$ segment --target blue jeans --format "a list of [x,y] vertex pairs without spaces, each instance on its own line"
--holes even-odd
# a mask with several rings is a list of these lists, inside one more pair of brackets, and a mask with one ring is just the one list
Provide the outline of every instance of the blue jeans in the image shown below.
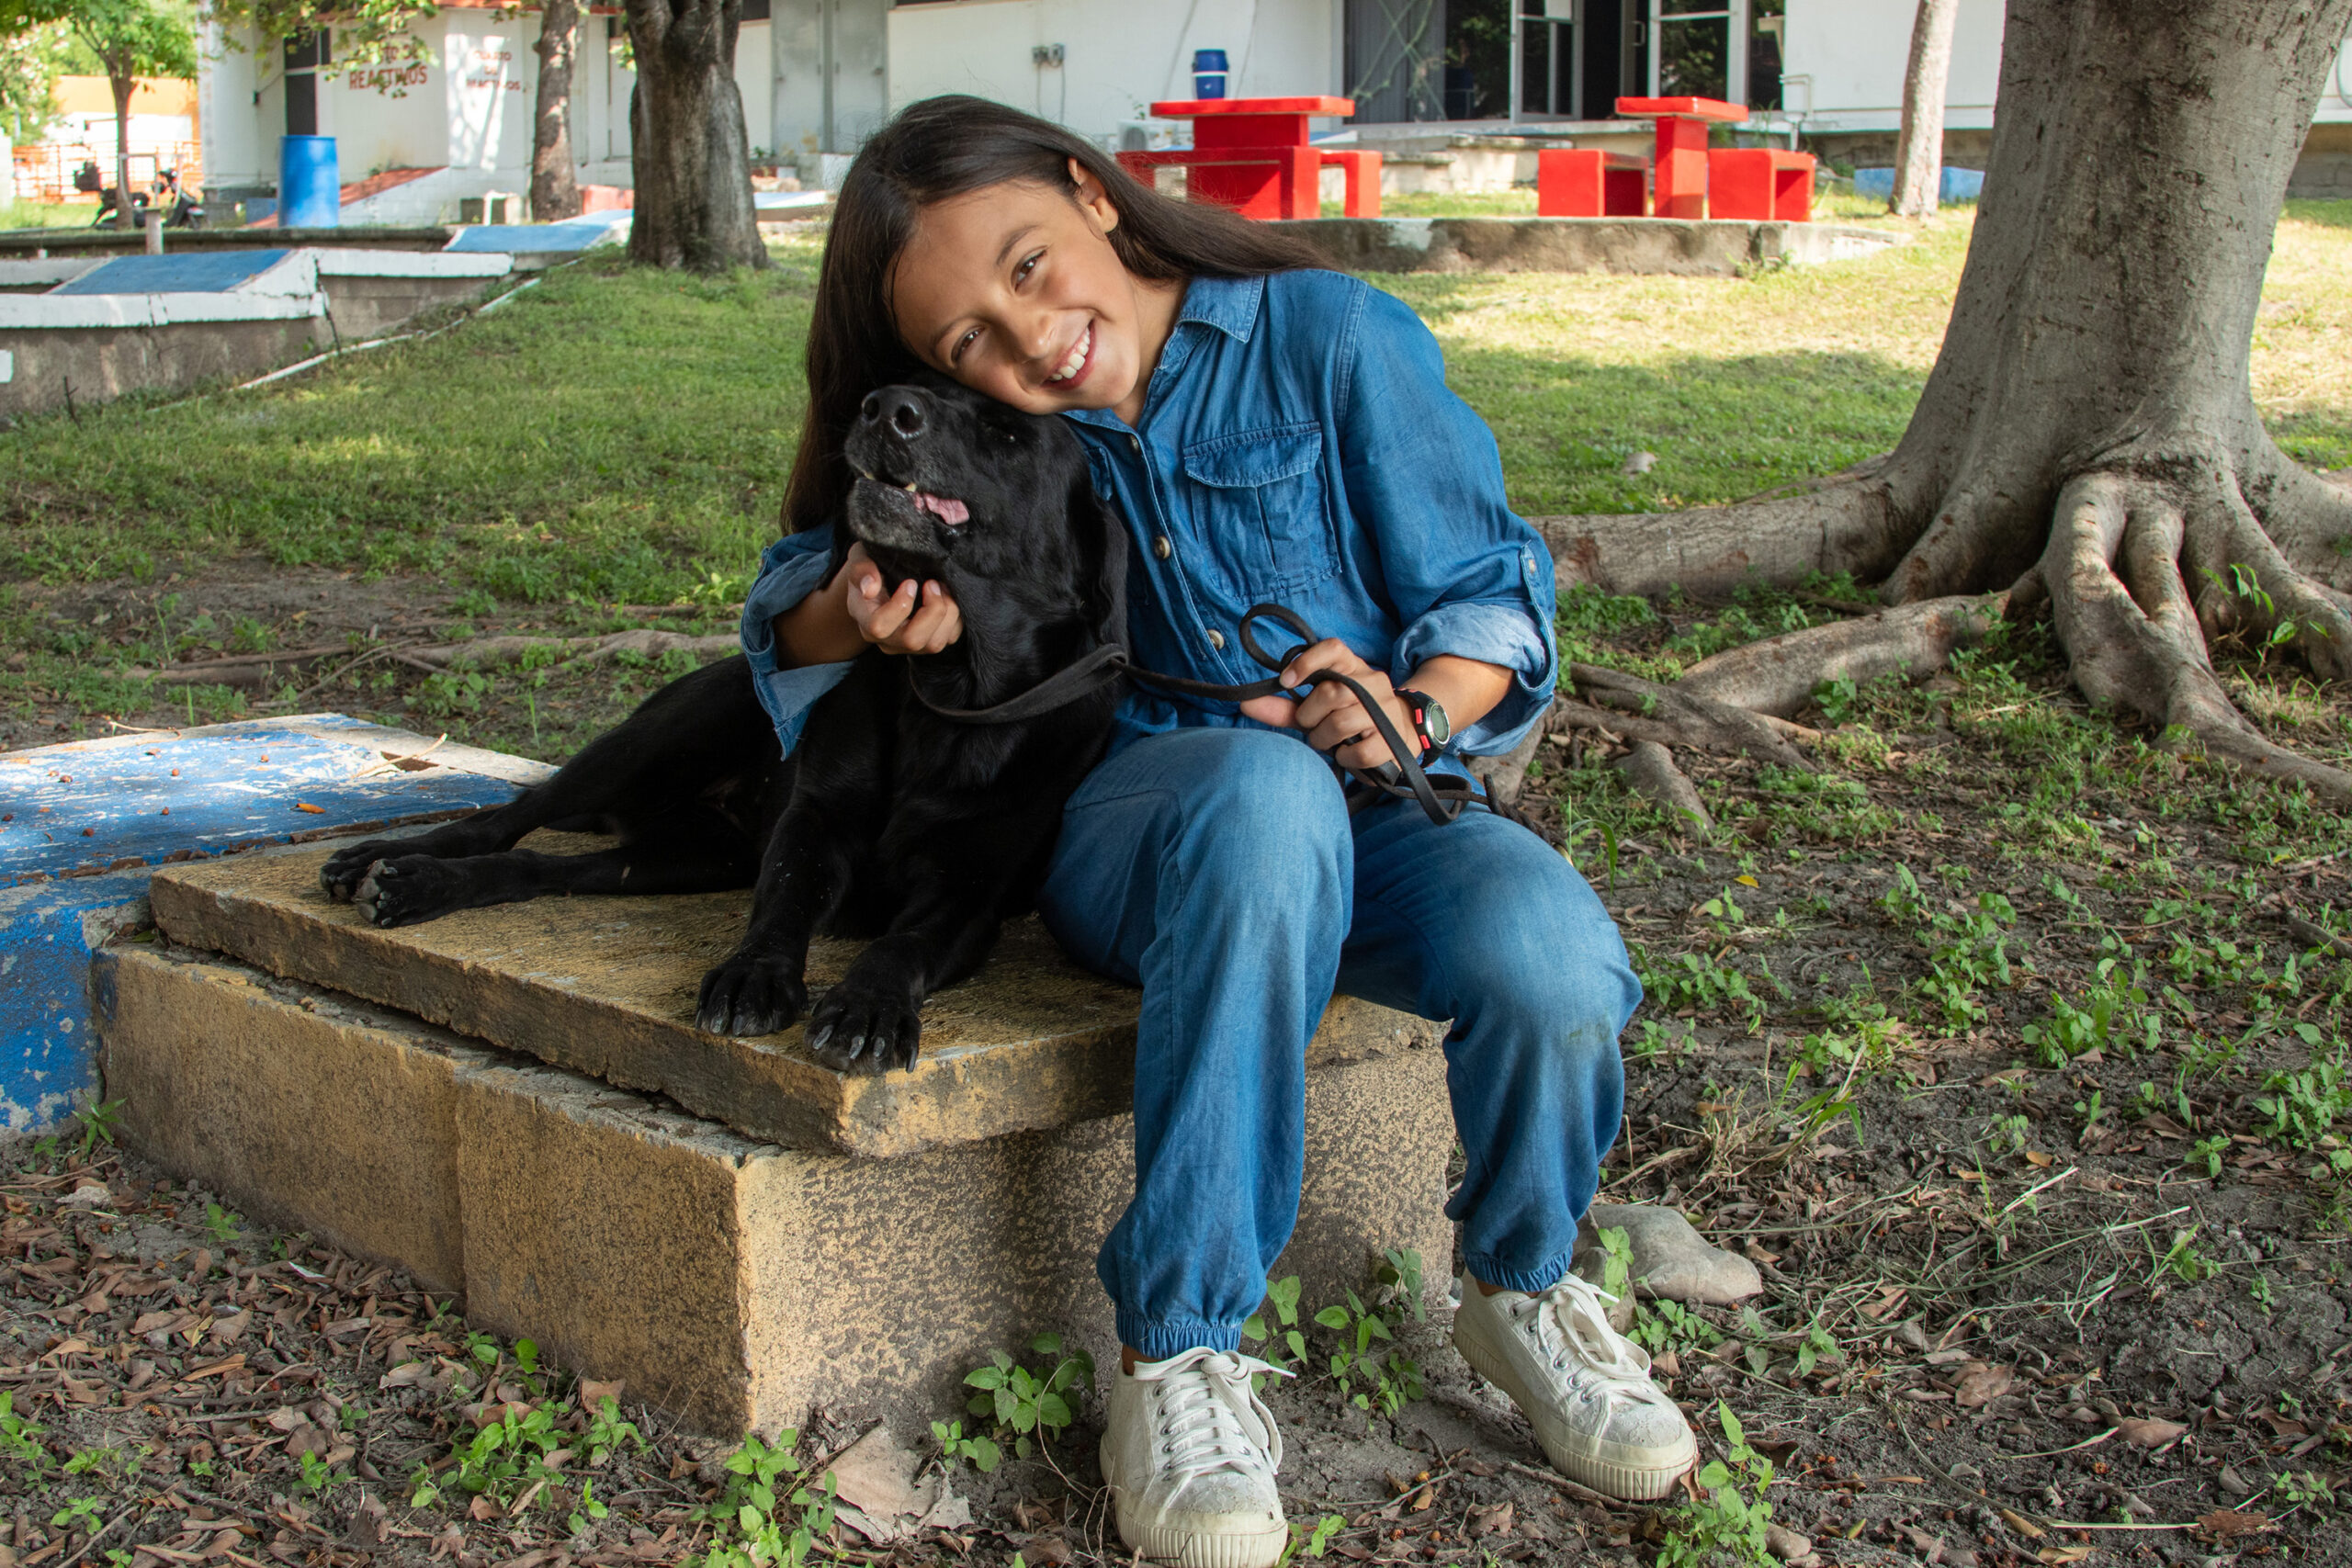
[[1616,1040],[1642,996],[1613,921],[1566,859],[1524,829],[1479,810],[1441,827],[1408,802],[1386,802],[1351,817],[1327,763],[1297,737],[1260,729],[1190,728],[1139,739],[1097,767],[1070,800],[1040,905],[1049,930],[1081,964],[1144,988],[1135,1070],[1136,1193],[1097,1259],[1123,1341],[1151,1359],[1199,1347],[1233,1350],[1296,1220],[1303,1170],[1306,1047],[1334,990],[1452,1023],[1444,1043],[1450,1100],[1468,1169],[1446,1213],[1462,1224],[1468,1271],[1491,1285],[1539,1292],[1562,1276],[1623,1111],[1623,1072]]

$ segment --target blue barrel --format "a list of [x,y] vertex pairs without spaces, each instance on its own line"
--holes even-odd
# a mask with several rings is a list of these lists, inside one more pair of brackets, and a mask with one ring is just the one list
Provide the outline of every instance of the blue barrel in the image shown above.
[[281,138],[280,176],[278,191],[278,227],[283,228],[328,228],[340,226],[340,195],[335,139],[328,136],[288,134]]
[[1193,62],[1196,100],[1223,99],[1227,95],[1228,62],[1227,51],[1220,49],[1201,49],[1194,51]]

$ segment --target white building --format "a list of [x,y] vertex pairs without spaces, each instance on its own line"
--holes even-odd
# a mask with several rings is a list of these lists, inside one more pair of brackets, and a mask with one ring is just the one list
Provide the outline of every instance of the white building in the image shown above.
[[[1915,0],[746,0],[735,69],[756,158],[783,159],[831,184],[844,157],[893,109],[933,93],[969,92],[1034,110],[1113,147],[1183,128],[1141,125],[1153,100],[1193,97],[1193,52],[1217,48],[1228,57],[1231,96],[1334,95],[1356,99],[1360,135],[1440,164],[1445,149],[1509,130],[1593,135],[1620,95],[1695,94],[1747,102],[1768,126],[1802,131],[1819,151],[1869,164],[1890,161]],[[333,49],[210,50],[201,88],[205,165],[210,187],[228,194],[273,188],[278,136],[290,129],[335,135],[345,182],[392,170],[435,171],[368,198],[367,220],[412,222],[452,215],[459,198],[527,190],[537,14],[451,0],[419,32],[427,58],[405,67],[337,65]],[[632,76],[616,58],[621,19],[609,9],[585,17],[573,99],[573,143],[583,184],[629,186],[628,106]],[[2000,51],[2002,0],[1961,0],[1947,110],[1949,160],[1981,164],[1989,138]],[[2338,63],[2297,187],[2352,195],[2352,63]],[[1498,23],[1513,8],[1520,14],[1515,51]]]

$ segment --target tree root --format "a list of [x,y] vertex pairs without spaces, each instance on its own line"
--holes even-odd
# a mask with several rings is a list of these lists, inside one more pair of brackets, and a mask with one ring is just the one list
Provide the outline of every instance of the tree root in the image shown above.
[[678,650],[698,659],[737,651],[741,645],[735,633],[699,637],[662,630],[640,628],[605,636],[566,638],[510,636],[473,639],[458,643],[415,648],[408,650],[411,660],[435,669],[445,669],[461,660],[480,664],[516,660],[536,650],[555,653],[567,664],[598,661],[628,651],[652,659]]
[[1881,611],[1862,618],[1826,625],[1729,649],[1692,666],[1676,684],[1674,690],[1737,708],[1786,716],[1804,709],[1822,682],[1845,677],[1859,684],[1892,672],[1919,677],[1943,668],[1954,649],[1981,640],[2007,606],[2007,594],[1939,598]]
[[[2267,612],[2240,593],[2238,609],[2251,623],[2277,625],[2287,605],[2322,603],[2290,587],[2288,578],[2308,584],[2289,568],[2238,499],[2234,512],[2207,493],[2183,497],[2176,485],[2101,469],[2077,477],[2062,491],[2045,554],[2034,570],[2047,592],[2055,632],[2070,657],[2075,684],[2093,701],[2107,703],[2199,739],[2208,751],[2259,774],[2303,783],[2324,798],[2352,804],[2352,773],[2302,757],[2268,740],[2237,712],[2211,667],[2199,610],[2184,579],[2183,567],[2209,569],[2227,585],[2234,566],[2282,574],[2263,583],[2277,609]],[[2320,636],[2299,629],[2292,635],[2298,648],[2323,644]],[[2218,618],[2222,611],[2209,599],[2208,615]]]
[[1562,583],[1588,583],[1619,594],[1661,594],[1676,587],[1698,596],[1723,596],[1751,581],[1794,584],[1812,573],[1881,577],[1901,555],[1905,542],[1899,525],[1903,487],[1887,459],[1879,457],[1798,493],[1770,495],[1731,505],[1645,514],[1566,514],[1530,518],[1550,546]]
[[1677,831],[1686,836],[1712,834],[1713,824],[1690,780],[1678,768],[1666,747],[1652,740],[1635,741],[1628,751],[1611,761],[1623,773],[1630,788],[1665,809]]
[[[1791,737],[1817,738],[1814,732],[1685,688],[1682,683],[1663,684],[1600,667],[1573,663],[1568,671],[1579,693],[1594,704],[1614,710],[1598,724],[1583,724],[1585,728],[1606,728],[1629,738],[1733,755],[1746,754],[1800,771],[1811,771],[1811,763],[1791,743]],[[1559,721],[1577,724],[1586,716],[1563,704]],[[1620,710],[1631,716],[1621,722],[1615,716]]]

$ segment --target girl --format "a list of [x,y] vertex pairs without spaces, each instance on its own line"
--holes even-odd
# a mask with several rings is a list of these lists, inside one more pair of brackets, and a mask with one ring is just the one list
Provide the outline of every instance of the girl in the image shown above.
[[[1389,759],[1358,698],[1330,682],[1236,705],[1136,691],[1123,703],[1109,754],[1070,800],[1039,908],[1051,931],[1080,962],[1143,987],[1135,1079],[1136,1192],[1098,1258],[1124,1345],[1101,1452],[1125,1542],[1151,1558],[1223,1568],[1272,1564],[1288,1538],[1274,1479],[1283,1449],[1238,1340],[1295,1218],[1302,1176],[1306,1044],[1334,989],[1446,1021],[1449,1090],[1468,1170],[1446,1212],[1461,1224],[1466,1272],[1453,1340],[1473,1367],[1512,1396],[1562,1472],[1622,1497],[1662,1496],[1696,1452],[1690,1428],[1568,1262],[1623,1107],[1617,1038],[1641,995],[1612,921],[1572,866],[1525,829],[1482,810],[1441,827],[1408,801],[1349,811],[1320,751],[1368,768]],[[1261,600],[1293,607],[1327,636],[1283,671],[1286,689],[1320,669],[1354,676],[1437,771],[1512,747],[1539,717],[1555,684],[1551,559],[1532,529],[1510,512],[1493,436],[1447,387],[1432,334],[1393,297],[1327,270],[1276,231],[1154,194],[1091,144],[1047,122],[972,97],[913,104],[864,146],[842,189],[818,287],[808,359],[811,400],[786,506],[793,533],[769,550],[744,614],[744,645],[787,750],[809,705],[859,651],[936,652],[959,635],[957,606],[936,582],[888,592],[860,548],[825,581],[831,519],[851,484],[842,445],[866,391],[926,366],[1020,410],[1067,416],[1134,536],[1129,647],[1146,668],[1223,684],[1256,678],[1234,632],[1244,608]]]

